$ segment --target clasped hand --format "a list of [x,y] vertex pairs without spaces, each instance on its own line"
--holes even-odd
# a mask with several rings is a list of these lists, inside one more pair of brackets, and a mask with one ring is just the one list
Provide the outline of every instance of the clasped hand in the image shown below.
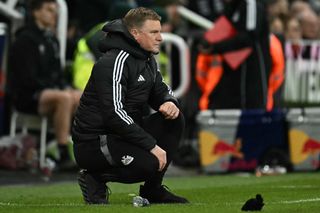
[[180,112],[178,107],[172,102],[170,101],[168,101],[164,103],[159,107],[159,112],[161,112],[165,117],[165,119],[175,119],[179,116],[179,112]]

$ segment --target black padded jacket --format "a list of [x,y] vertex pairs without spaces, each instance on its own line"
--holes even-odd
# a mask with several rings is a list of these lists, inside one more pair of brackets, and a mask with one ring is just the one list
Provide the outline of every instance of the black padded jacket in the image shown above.
[[121,20],[115,20],[106,24],[102,30],[106,33],[106,37],[101,41],[100,48],[104,55],[99,59],[94,66],[89,80],[80,101],[73,124],[73,138],[75,142],[100,135],[105,134],[110,134],[118,136],[123,140],[147,150],[152,149],[156,143],[155,139],[140,126],[142,120],[144,107],[147,102],[156,111],[159,109],[160,105],[167,101],[171,101],[178,105],[177,99],[173,95],[172,91],[163,81],[152,53],[144,51],[128,31]]

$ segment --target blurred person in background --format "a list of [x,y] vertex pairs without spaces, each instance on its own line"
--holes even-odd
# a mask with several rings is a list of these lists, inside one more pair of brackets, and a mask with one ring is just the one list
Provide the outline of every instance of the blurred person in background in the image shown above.
[[298,17],[299,20],[301,24],[302,36],[303,39],[310,40],[317,40],[319,39],[320,25],[319,18],[316,13],[312,10],[308,10],[301,12]]
[[285,53],[284,49],[285,43],[285,24],[287,20],[289,13],[289,4],[288,0],[273,0],[269,1],[266,1],[270,30],[270,47],[271,65],[271,69],[269,77],[268,86],[268,91],[266,111],[270,111],[277,108],[279,108],[283,104],[282,100],[283,94],[283,86],[285,74]]
[[320,1],[318,0],[308,0],[309,3],[311,8],[313,8],[313,9],[319,16],[320,12]]
[[74,87],[80,90],[84,90],[85,87],[90,77],[92,68],[94,64],[102,55],[101,51],[99,51],[99,42],[104,38],[105,34],[102,30],[103,25],[109,20],[112,20],[122,18],[132,7],[131,5],[125,2],[119,1],[121,2],[114,3],[109,10],[109,15],[108,19],[103,22],[96,25],[78,41],[75,51],[72,56],[74,56],[73,61],[71,73],[72,79],[72,83]]
[[302,32],[301,25],[299,21],[296,17],[291,17],[287,20],[285,28],[285,39],[290,41],[294,43],[297,43],[301,41],[302,37]]
[[80,91],[72,89],[65,81],[63,68],[61,64],[59,43],[56,36],[56,29],[58,6],[55,0],[31,0],[29,7],[31,16],[26,25],[17,31],[16,36],[9,50],[8,61],[8,75],[9,93],[14,107],[19,111],[44,115],[52,117],[56,140],[57,139],[60,156],[59,162],[60,167],[72,165],[69,154],[68,146],[69,140],[71,120],[74,112],[78,105],[81,94]]
[[300,56],[301,56],[301,52],[303,47],[302,44],[302,34],[301,25],[299,21],[296,17],[291,17],[287,20],[285,28],[285,38],[287,42],[285,46],[286,57],[288,57],[296,59]]
[[293,1],[292,1],[289,8],[289,12],[290,16],[299,16],[302,12],[307,11],[312,11],[312,9],[309,3],[305,1],[301,0],[295,0]]
[[319,23],[319,19],[315,12],[311,10],[312,11],[305,11],[301,13],[298,17],[301,27],[302,38],[304,41],[303,47],[301,51],[302,57],[302,58],[309,59],[318,59],[320,56],[320,47],[317,42],[319,39],[320,27]]
[[154,7],[159,7],[164,9],[167,17],[167,23],[171,25],[171,29],[170,32],[180,35],[186,35],[188,32],[187,25],[186,27],[186,22],[181,18],[179,13],[178,12],[178,8],[181,4],[182,3],[178,0],[155,0],[154,3]]
[[277,17],[272,17],[274,18],[270,19],[270,32],[278,35],[283,35],[284,33],[284,24],[281,18]]
[[285,54],[283,46],[284,46],[280,39],[274,34],[272,32],[270,35],[270,52],[272,65],[269,77],[268,86],[268,92],[266,109],[267,111],[271,111],[274,109],[281,107],[282,102],[282,98],[283,92],[282,88],[285,76]]
[[257,108],[266,108],[268,80],[271,67],[271,63],[269,41],[269,29],[267,15],[265,5],[259,1],[231,0],[225,0],[225,15],[232,24],[237,32],[235,36],[207,46],[203,45],[211,54],[221,54],[247,47],[252,48],[252,52],[244,62],[234,71],[231,67],[223,61],[223,74],[218,84],[210,96],[210,100],[209,108],[213,109],[234,108],[248,109]]
[[265,2],[267,5],[267,11],[269,19],[272,19],[276,17],[280,18],[283,23],[289,15],[289,4],[288,0],[265,0]]

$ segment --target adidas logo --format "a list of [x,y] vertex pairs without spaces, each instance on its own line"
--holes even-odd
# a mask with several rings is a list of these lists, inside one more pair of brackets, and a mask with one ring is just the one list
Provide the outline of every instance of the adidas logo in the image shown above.
[[126,155],[124,157],[123,155],[121,162],[124,163],[122,164],[126,166],[130,164],[134,159],[132,156]]
[[144,77],[141,75],[139,75],[138,82],[145,81]]

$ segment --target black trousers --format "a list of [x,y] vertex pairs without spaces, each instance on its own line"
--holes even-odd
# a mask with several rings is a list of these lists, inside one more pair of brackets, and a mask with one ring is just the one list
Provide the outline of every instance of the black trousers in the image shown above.
[[[158,145],[167,152],[167,164],[164,170],[160,172],[158,171],[159,165],[158,159],[149,151],[124,141],[120,137],[109,135],[105,137],[107,143],[101,143],[101,137],[95,141],[88,141],[82,142],[78,141],[74,141],[74,152],[76,161],[80,167],[87,170],[92,173],[108,173],[113,175],[117,178],[111,180],[115,182],[130,183],[135,183],[145,181],[147,185],[160,185],[165,172],[178,148],[179,144],[184,128],[184,118],[181,112],[176,120],[166,120],[161,113],[155,113],[143,119],[142,128],[156,139]],[[107,145],[107,147],[102,146]]]

